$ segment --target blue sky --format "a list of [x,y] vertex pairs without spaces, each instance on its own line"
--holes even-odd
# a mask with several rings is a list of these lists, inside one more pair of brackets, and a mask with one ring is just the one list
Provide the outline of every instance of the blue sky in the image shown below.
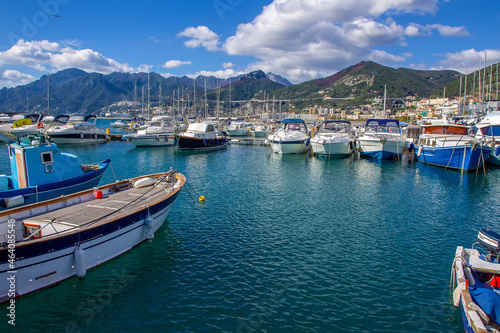
[[466,73],[483,66],[486,53],[487,64],[500,61],[500,0],[490,0],[247,0],[172,1],[168,0],[118,1],[72,0],[0,0],[0,87],[12,87],[31,82],[48,73],[53,73],[66,68],[79,68],[88,72],[110,73],[115,71],[128,72],[152,71],[166,76],[214,75],[225,78],[258,69],[284,76],[292,82],[297,83],[331,75],[358,62],[371,60],[386,66],[419,69],[451,69]]

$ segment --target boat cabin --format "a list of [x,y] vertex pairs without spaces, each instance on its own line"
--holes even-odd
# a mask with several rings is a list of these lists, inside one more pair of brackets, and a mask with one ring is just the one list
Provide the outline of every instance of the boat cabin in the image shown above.
[[421,134],[439,134],[460,135],[466,135],[470,134],[468,133],[469,128],[465,126],[446,124],[448,125],[428,125],[422,126],[421,130]]
[[370,132],[380,132],[399,133],[400,131],[400,125],[398,120],[396,119],[368,119],[365,125],[365,131]]
[[77,158],[75,155],[60,152],[57,146],[49,142],[43,137],[28,136],[17,142],[9,146],[8,150],[12,176],[0,175],[0,191],[25,188],[58,181],[77,176],[83,173]]

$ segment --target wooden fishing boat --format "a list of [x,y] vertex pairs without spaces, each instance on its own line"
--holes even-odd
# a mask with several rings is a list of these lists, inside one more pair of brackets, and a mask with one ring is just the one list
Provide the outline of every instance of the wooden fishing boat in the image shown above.
[[[486,333],[500,332],[500,245],[500,235],[493,231],[488,229],[481,229],[477,237],[477,243],[470,248],[465,248],[461,246],[457,247],[456,253],[452,269],[452,280],[453,284],[452,289],[456,285],[453,295],[454,305],[461,308],[465,332]],[[487,253],[482,253],[473,246],[477,244],[483,246]]]
[[50,200],[0,212],[0,303],[54,284],[73,276],[84,277],[87,270],[103,263],[127,251],[145,240],[151,240],[156,232],[164,222],[170,209],[186,181],[183,175],[174,170],[168,172],[149,175],[116,182],[95,189],[80,192]]

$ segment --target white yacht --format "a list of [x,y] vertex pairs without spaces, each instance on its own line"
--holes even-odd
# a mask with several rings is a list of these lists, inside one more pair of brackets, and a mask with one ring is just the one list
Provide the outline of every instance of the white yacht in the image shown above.
[[489,146],[494,149],[490,155],[486,162],[495,165],[500,166],[500,111],[491,111],[479,122],[476,124],[477,130],[475,137],[476,138],[483,141],[483,143]]
[[399,121],[395,119],[368,119],[365,126],[364,131],[358,138],[359,148],[361,156],[369,157],[377,159],[391,159],[401,155],[406,147],[406,139],[401,135],[401,131]]
[[[96,126],[95,124],[96,116],[86,116],[82,121],[75,124],[69,122],[72,122],[72,117],[68,120],[68,124],[66,125],[52,127],[46,131],[46,135],[48,135],[51,140],[57,144],[88,144],[107,143],[108,137],[105,130]],[[93,122],[88,121],[93,118]]]
[[229,125],[228,132],[229,136],[246,136],[250,134],[249,128],[249,124],[248,124],[244,122],[231,122],[230,127]]
[[132,143],[138,147],[166,146],[173,146],[175,139],[175,130],[173,120],[173,118],[169,116],[159,116],[153,118],[146,128],[138,130],[137,134],[131,135],[128,138]]
[[218,131],[218,127],[217,123],[207,122],[203,122],[199,123],[191,123],[185,132],[179,134],[178,141],[178,150],[210,150],[226,148],[227,142],[226,136],[222,132]]
[[332,121],[330,120],[322,122],[318,131],[315,136],[311,139],[311,143],[313,151],[317,156],[334,157],[346,157],[352,154],[355,148],[356,138],[352,131],[350,121]]
[[272,151],[279,154],[286,154],[305,153],[311,149],[310,136],[305,121],[301,119],[284,119],[281,123],[281,127],[273,133],[268,136],[268,139],[271,145]]

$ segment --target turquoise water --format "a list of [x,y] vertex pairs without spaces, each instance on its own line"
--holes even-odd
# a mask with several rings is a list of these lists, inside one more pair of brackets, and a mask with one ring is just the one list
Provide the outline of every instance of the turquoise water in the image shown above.
[[[189,191],[194,198],[204,194],[206,203],[193,202],[185,188],[175,203],[164,226],[157,232],[152,243],[144,243],[114,260],[89,271],[84,279],[72,278],[57,285],[20,298],[16,303],[16,332],[220,332],[463,332],[461,317],[452,304],[449,290],[450,272],[456,245],[471,246],[480,227],[487,227],[500,231],[500,198],[498,191],[500,169],[487,168],[487,173],[461,175],[457,172],[419,164],[410,165],[389,161],[378,162],[354,157],[343,159],[319,159],[304,155],[279,156],[271,153],[267,147],[233,145],[224,150],[205,153],[177,152],[172,147],[136,148],[131,143],[113,141],[103,145],[75,147],[60,146],[61,151],[77,154],[83,164],[111,158],[114,174],[119,179],[176,168],[185,175],[196,192]],[[8,173],[6,147],[0,147],[0,173]],[[6,309],[2,304],[0,328],[7,328]],[[113,170],[107,170],[101,183],[114,182]]]

